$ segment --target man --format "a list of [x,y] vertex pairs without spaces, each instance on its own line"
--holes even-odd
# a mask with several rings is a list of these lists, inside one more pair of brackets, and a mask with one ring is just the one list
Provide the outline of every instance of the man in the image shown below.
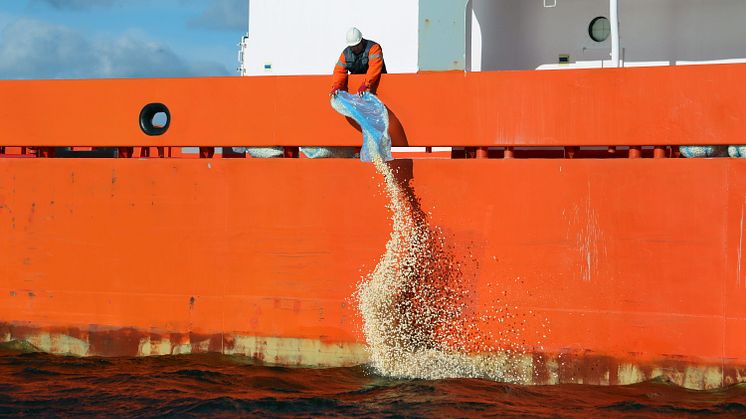
[[348,47],[342,53],[334,69],[333,78],[333,86],[331,91],[331,95],[336,95],[339,90],[348,90],[348,72],[352,74],[366,74],[365,80],[357,91],[358,95],[368,92],[375,94],[379,85],[381,74],[387,73],[381,46],[377,43],[373,41],[364,39],[361,32],[356,28],[352,28],[348,30],[346,37]]
[[[364,81],[356,92],[361,95],[367,92],[375,94],[379,84],[381,74],[386,72],[381,46],[375,42],[363,39],[362,33],[356,28],[352,28],[347,31],[346,39],[348,47],[342,53],[333,71],[333,85],[330,95],[335,96],[341,90],[348,91],[348,73],[355,74],[366,74]],[[300,151],[309,158],[355,158],[359,148],[355,147],[301,147]]]

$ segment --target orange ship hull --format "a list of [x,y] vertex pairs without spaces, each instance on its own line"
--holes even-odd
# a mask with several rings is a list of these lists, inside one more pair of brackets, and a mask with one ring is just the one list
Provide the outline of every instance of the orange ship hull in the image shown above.
[[[287,365],[342,366],[367,362],[359,315],[351,297],[360,278],[372,270],[382,254],[391,229],[386,199],[373,167],[357,161],[174,159],[130,160],[0,159],[0,342],[24,341],[47,352],[88,356],[136,356],[208,352],[247,355],[259,361]],[[609,160],[424,160],[397,160],[400,180],[408,184],[456,254],[476,297],[469,309],[474,314],[489,311],[498,298],[526,317],[526,332],[542,338],[525,356],[536,383],[629,384],[662,375],[690,388],[713,388],[744,381],[746,365],[746,270],[743,265],[746,162],[738,160],[629,159]],[[699,111],[699,119],[724,118],[723,102],[742,100],[731,96],[706,106],[681,105]],[[403,111],[398,116],[411,133],[429,129]],[[457,138],[451,145],[490,145],[487,134],[478,134],[477,142]],[[741,134],[734,124],[717,128],[727,140]],[[99,145],[159,145],[137,137],[129,141]],[[444,145],[445,139],[429,144],[420,135],[409,138],[412,145]],[[167,145],[200,145],[177,137],[163,140]],[[73,135],[62,140],[21,144],[54,145],[75,139]],[[485,330],[500,331],[500,324],[483,324]],[[581,132],[582,145],[592,141]],[[334,130],[351,130],[342,123]]]
[[[81,355],[147,355],[213,351],[244,354],[272,363],[303,365],[348,365],[365,361],[360,321],[350,298],[360,277],[371,270],[382,253],[390,229],[385,201],[371,166],[356,161],[100,160],[82,163],[75,160],[6,160],[0,161],[2,284],[0,288],[0,339],[28,341],[45,351]],[[545,380],[615,384],[631,380],[608,369],[620,365],[634,365],[633,379],[644,379],[671,364],[696,388],[739,382],[746,355],[742,253],[746,163],[732,160],[639,160],[582,160],[431,160],[398,162],[433,219],[463,257],[480,298],[474,311],[487,310],[497,289],[505,302],[547,319],[552,330],[543,341],[544,352],[568,361],[546,369]],[[711,368],[708,373],[686,369],[696,365]]]

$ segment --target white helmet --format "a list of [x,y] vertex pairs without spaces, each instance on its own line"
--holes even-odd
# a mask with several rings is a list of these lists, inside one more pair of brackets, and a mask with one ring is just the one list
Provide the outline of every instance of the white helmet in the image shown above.
[[358,29],[354,27],[348,30],[346,36],[347,45],[350,46],[355,46],[359,44],[362,40],[363,38],[362,34],[359,29]]

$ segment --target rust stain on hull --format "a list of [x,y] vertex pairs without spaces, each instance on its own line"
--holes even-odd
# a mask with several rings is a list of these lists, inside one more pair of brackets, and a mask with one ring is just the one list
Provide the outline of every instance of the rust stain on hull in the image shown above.
[[[366,347],[362,344],[353,342],[328,343],[312,339],[249,336],[238,334],[205,335],[173,333],[154,334],[129,328],[108,331],[53,328],[38,328],[0,323],[0,355],[21,352],[41,352],[69,356],[133,357],[200,354],[212,352],[247,357],[260,364],[294,367],[314,367],[329,368],[362,365],[368,362]],[[689,389],[711,390],[746,382],[746,365],[737,365],[724,360],[708,362],[680,357],[650,357],[639,354],[631,354],[626,357],[613,357],[586,351],[570,351],[554,354],[537,352],[513,357],[511,365],[521,364],[531,372],[532,381],[524,384],[535,385],[577,384],[596,385],[628,385],[656,379],[666,381]],[[475,354],[474,357],[487,359],[488,355]],[[489,355],[496,363],[498,358]]]
[[329,343],[318,339],[296,338],[262,337],[238,334],[220,334],[204,335],[193,333],[151,333],[130,328],[117,329],[92,326],[88,331],[75,328],[43,328],[0,323],[0,342],[6,343],[6,347],[24,347],[32,350],[59,355],[85,357],[89,356],[112,357],[132,357],[197,354],[214,352],[229,355],[243,355],[262,363],[273,365],[305,367],[345,367],[363,364],[367,362],[366,348],[363,344],[352,342]]

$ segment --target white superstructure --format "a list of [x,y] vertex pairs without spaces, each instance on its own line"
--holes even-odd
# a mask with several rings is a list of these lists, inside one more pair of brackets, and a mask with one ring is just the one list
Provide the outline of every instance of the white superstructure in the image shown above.
[[[486,70],[521,70],[537,68],[601,67],[601,60],[606,60],[604,66],[611,66],[611,37],[602,42],[595,42],[589,34],[589,25],[596,17],[610,17],[610,0],[557,0],[557,7],[544,9],[542,0],[472,0],[473,17],[471,51],[471,69],[475,71]],[[620,58],[623,66],[656,65],[671,65],[722,60],[736,61],[746,58],[746,0],[619,0],[620,42]],[[569,55],[570,66],[559,65],[559,55]]]
[[418,71],[418,0],[377,0],[373,1],[353,0],[249,0],[249,28],[243,54],[244,58],[243,73],[247,75],[296,75],[331,74],[340,54],[345,47],[345,34],[351,26],[358,27],[366,38],[375,40],[383,45],[388,71],[392,73],[412,73]]
[[[746,56],[746,0],[447,0],[258,0],[249,0],[249,35],[241,44],[242,63],[240,69],[241,75],[295,75],[330,74],[339,54],[344,47],[344,34],[350,26],[358,26],[365,36],[382,44],[389,73],[410,73],[429,69],[427,57],[438,52],[441,39],[462,40],[463,65],[452,68],[472,71],[517,70],[544,68],[592,68],[614,66],[612,58],[613,35],[599,41],[591,38],[591,23],[598,18],[607,18],[609,29],[613,29],[613,3],[618,2],[620,43],[618,51],[620,66],[663,65],[679,65],[714,61],[741,62]],[[451,14],[452,23],[438,14],[440,7]],[[437,31],[446,31],[440,40],[432,36]],[[431,23],[430,15],[437,15]]]

